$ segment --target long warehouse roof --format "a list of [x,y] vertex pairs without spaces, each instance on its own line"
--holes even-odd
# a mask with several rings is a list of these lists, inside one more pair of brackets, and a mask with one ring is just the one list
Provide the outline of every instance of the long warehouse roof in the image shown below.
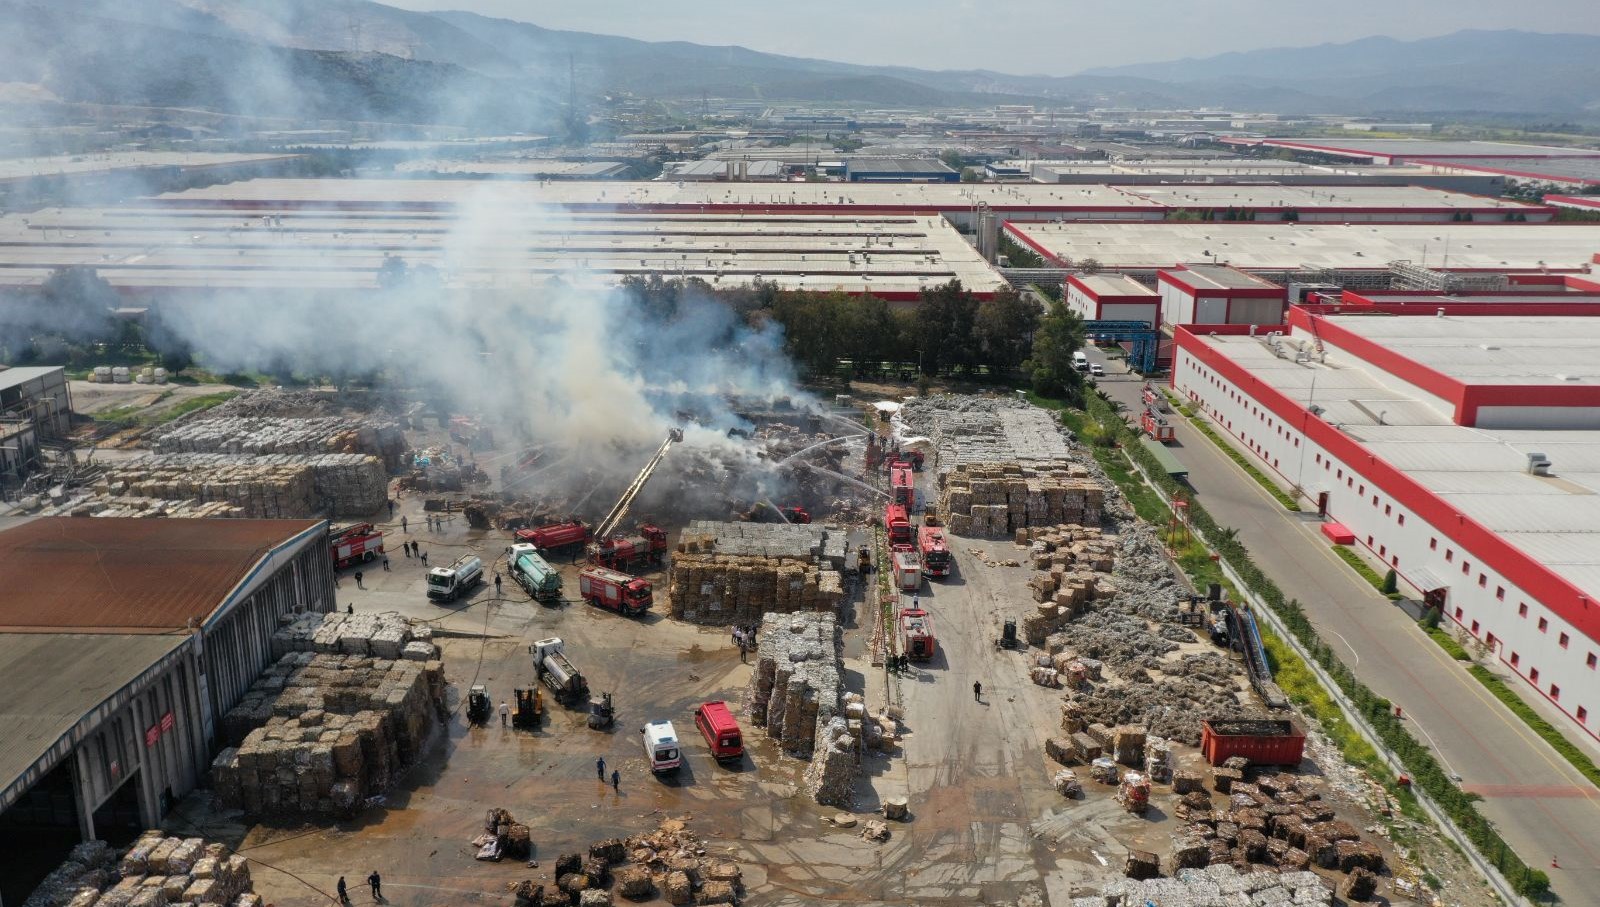
[[1518,202],[1430,188],[1403,186],[1304,187],[1262,186],[1132,186],[1007,183],[998,184],[920,183],[712,183],[693,181],[512,183],[444,180],[321,180],[259,179],[170,193],[149,203],[176,208],[384,210],[434,210],[472,204],[489,193],[520,204],[559,206],[570,210],[759,213],[816,209],[805,213],[965,213],[981,203],[1001,212],[1034,211],[1091,216],[1117,213],[1159,218],[1171,209],[1200,207],[1315,210],[1388,213],[1467,210],[1491,212],[1514,209],[1538,212],[1547,209]]
[[1287,223],[1032,224],[1010,223],[1006,231],[1041,254],[1059,261],[1093,259],[1110,268],[1133,269],[1167,268],[1179,263],[1215,260],[1243,268],[1261,270],[1342,269],[1382,269],[1391,261],[1404,260],[1434,268],[1489,270],[1585,269],[1600,252],[1600,224],[1321,224]]
[[0,285],[35,286],[60,266],[90,266],[115,286],[128,289],[207,288],[355,289],[376,287],[379,269],[388,255],[441,268],[450,287],[486,289],[526,287],[555,276],[593,283],[612,283],[620,276],[662,273],[700,278],[717,285],[745,285],[759,278],[790,289],[870,293],[892,299],[912,298],[921,290],[957,279],[975,292],[992,293],[1006,282],[949,223],[939,216],[862,216],[573,214],[524,206],[514,201],[447,213],[290,211],[269,226],[260,218],[229,211],[151,208],[67,209],[0,218]]
[[275,160],[296,156],[288,154],[251,154],[188,152],[111,152],[105,153],[18,158],[0,158],[0,181],[49,176],[172,167],[195,168]]

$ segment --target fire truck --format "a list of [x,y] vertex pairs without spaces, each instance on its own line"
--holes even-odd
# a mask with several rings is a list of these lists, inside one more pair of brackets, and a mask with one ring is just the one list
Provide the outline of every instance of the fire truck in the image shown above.
[[915,592],[920,589],[922,572],[920,562],[916,553],[908,548],[902,550],[898,548],[892,554],[891,560],[892,568],[892,578],[896,589],[905,592]]
[[648,581],[602,567],[591,566],[583,569],[579,575],[580,595],[587,601],[597,606],[607,608],[628,616],[638,615],[651,608],[653,601],[653,586]]
[[914,473],[910,466],[902,461],[898,461],[890,468],[890,483],[893,503],[902,505],[908,509],[913,508],[915,501],[915,484]]
[[922,609],[904,608],[899,611],[898,618],[900,651],[909,658],[915,660],[928,660],[933,657],[936,645],[936,639],[931,626],[931,619],[926,611]]
[[1154,440],[1163,443],[1175,441],[1175,435],[1173,427],[1161,413],[1153,406],[1146,406],[1141,414],[1140,421],[1142,431]]
[[384,553],[383,532],[370,523],[361,523],[330,531],[329,539],[332,558],[336,569],[343,568],[359,562],[369,562]]
[[635,534],[626,537],[613,536],[597,540],[589,546],[590,560],[594,563],[616,571],[630,571],[644,565],[660,566],[668,547],[666,531],[652,524],[642,524]]
[[891,547],[900,546],[906,546],[908,551],[914,543],[912,526],[905,506],[895,503],[891,503],[886,508],[884,521]]
[[543,551],[550,552],[567,551],[587,544],[591,538],[589,527],[580,521],[574,519],[568,521],[521,529],[515,531],[515,538],[518,543],[531,544]]
[[952,561],[950,552],[942,528],[926,525],[919,528],[919,549],[924,573],[930,576],[941,577],[950,574]]

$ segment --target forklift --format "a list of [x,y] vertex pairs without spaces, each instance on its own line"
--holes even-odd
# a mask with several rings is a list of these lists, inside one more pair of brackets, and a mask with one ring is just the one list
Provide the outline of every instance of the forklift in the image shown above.
[[471,687],[468,692],[466,716],[469,724],[474,725],[483,725],[487,723],[492,713],[492,707],[489,695],[485,686],[478,684]]
[[522,729],[533,729],[538,727],[543,717],[542,691],[536,688],[522,689],[514,689],[514,708],[512,718],[513,726]]
[[614,725],[615,717],[612,695],[608,692],[589,699],[589,708],[587,720],[588,725],[591,729],[600,730],[609,729]]

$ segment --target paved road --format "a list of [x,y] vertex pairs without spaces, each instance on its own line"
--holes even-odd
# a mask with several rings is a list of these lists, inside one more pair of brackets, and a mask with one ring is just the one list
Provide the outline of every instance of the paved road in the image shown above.
[[[1369,687],[1403,707],[1415,735],[1431,743],[1448,770],[1458,774],[1463,785],[1485,796],[1481,807],[1524,860],[1551,873],[1553,891],[1568,905],[1600,903],[1600,793],[1417,628],[1415,624],[1339,560],[1322,540],[1313,519],[1288,512],[1223,453],[1180,418],[1174,420],[1178,444],[1173,449],[1187,468],[1195,495],[1222,525],[1235,528],[1263,570],[1291,597],[1299,600],[1323,637],[1346,651],[1345,661]],[[1117,363],[1106,363],[1110,376],[1101,384],[1114,398],[1136,409],[1142,382]],[[1560,869],[1549,868],[1552,857],[1560,862]]]

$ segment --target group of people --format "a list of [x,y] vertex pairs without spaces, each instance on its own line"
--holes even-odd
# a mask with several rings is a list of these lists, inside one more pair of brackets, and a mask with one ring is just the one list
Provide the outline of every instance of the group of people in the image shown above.
[[741,662],[746,662],[748,654],[751,650],[755,649],[757,644],[757,632],[755,626],[745,627],[735,626],[732,631],[732,640],[740,651]]
[[905,674],[910,672],[910,659],[906,654],[902,653],[901,654],[889,656],[887,666],[890,671],[897,674]]
[[[375,869],[367,878],[374,901],[383,902],[383,897],[381,891],[381,877]],[[348,893],[346,879],[341,875],[337,882],[337,893],[340,903],[348,905],[351,901]]]
[[[419,542],[413,541],[402,542],[402,548],[407,558],[415,557],[421,561],[423,566],[427,567],[427,553],[420,550]],[[388,569],[387,562],[385,558],[385,569]]]

